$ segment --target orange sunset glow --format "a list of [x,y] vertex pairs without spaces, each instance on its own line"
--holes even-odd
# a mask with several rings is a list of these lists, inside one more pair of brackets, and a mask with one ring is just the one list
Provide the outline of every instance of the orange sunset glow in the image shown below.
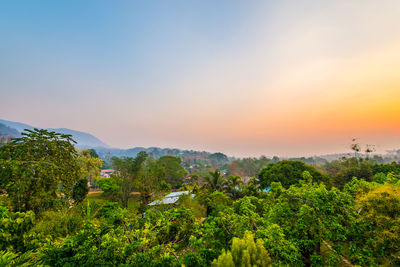
[[[90,132],[114,147],[154,146],[226,152],[231,155],[242,156],[278,155],[289,156],[347,152],[352,138],[359,138],[361,143],[375,145],[379,152],[400,147],[400,29],[398,25],[399,1],[377,1],[321,3],[304,2],[294,5],[290,0],[277,3],[234,4],[218,16],[204,6],[185,6],[177,16],[170,17],[173,7],[167,6],[159,10],[154,21],[154,13],[136,17],[119,9],[117,18],[112,11],[95,25],[83,22],[80,29],[69,27],[61,13],[58,19],[59,30],[53,37],[49,33],[46,14],[30,31],[42,38],[23,43],[12,32],[26,33],[26,38],[34,38],[33,34],[28,34],[23,22],[16,22],[9,18],[10,27],[5,33],[9,41],[2,44],[2,51],[8,51],[3,63],[0,116],[15,121],[22,121],[42,127],[65,127]],[[97,43],[104,35],[109,36],[105,44]],[[82,37],[84,32],[91,32],[93,39]],[[218,5],[217,9],[223,10],[228,6]],[[108,23],[119,31],[107,27]],[[141,27],[148,29],[145,35]],[[38,103],[47,103],[39,108]]]

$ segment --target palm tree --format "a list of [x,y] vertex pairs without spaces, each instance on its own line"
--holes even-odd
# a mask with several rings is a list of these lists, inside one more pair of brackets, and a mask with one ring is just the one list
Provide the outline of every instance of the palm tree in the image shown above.
[[223,186],[224,186],[224,190],[229,194],[235,199],[238,194],[240,187],[243,183],[240,176],[237,176],[229,175],[227,179],[224,183]]
[[214,172],[209,172],[209,176],[204,177],[205,183],[205,187],[212,191],[222,191],[223,187],[224,181],[225,180],[223,176],[219,170],[215,170]]

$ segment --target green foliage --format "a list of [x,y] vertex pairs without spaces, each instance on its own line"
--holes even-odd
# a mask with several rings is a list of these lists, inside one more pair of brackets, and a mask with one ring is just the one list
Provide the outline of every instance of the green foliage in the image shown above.
[[11,266],[15,263],[15,259],[17,256],[18,255],[9,251],[0,251],[0,266]]
[[212,194],[206,195],[204,200],[205,204],[207,207],[207,215],[209,215],[210,214],[212,210],[221,209],[222,209],[226,206],[231,202],[231,199],[223,193],[221,192],[213,192]]
[[[0,177],[2,177],[0,184],[0,188],[4,188],[8,195],[15,210],[22,211],[26,211],[30,210],[39,211],[55,207],[61,204],[68,205],[68,200],[72,195],[72,191],[73,185],[79,180],[79,167],[76,160],[77,154],[72,144],[71,136],[36,129],[32,131],[28,130],[22,133],[23,137],[14,139],[9,143],[0,147]],[[56,196],[64,195],[66,198]]]
[[36,257],[35,253],[29,252],[25,253],[21,255],[10,251],[0,251],[0,266],[7,266],[14,267],[21,266],[25,267],[32,266],[43,266],[41,261]]
[[88,181],[86,178],[82,178],[84,179],[81,179],[75,184],[73,188],[72,197],[76,203],[79,203],[83,201],[89,192]]
[[159,164],[161,164],[164,170],[164,180],[168,183],[174,188],[178,188],[182,185],[183,181],[183,179],[187,173],[187,172],[183,167],[181,164],[181,159],[177,157],[171,156],[164,156],[158,159]]
[[[298,186],[292,186],[287,190],[274,186],[271,191],[277,195],[274,203],[265,215],[268,222],[279,225],[287,239],[297,247],[303,258],[302,261],[307,264],[311,264],[312,260],[321,253],[321,246],[323,241],[334,244],[336,252],[340,252],[346,248],[343,245],[351,234],[352,228],[348,228],[347,225],[355,225],[357,216],[355,205],[351,194],[344,193],[334,188],[329,190],[322,184],[319,185],[310,183],[302,183]],[[327,255],[337,257],[333,250],[329,250]],[[278,190],[278,192],[273,191]]]
[[[41,207],[36,214],[32,211],[20,212],[13,211],[14,196],[0,196],[7,206],[0,204],[0,265],[17,266],[197,266],[341,266],[349,265],[370,266],[398,266],[400,257],[400,176],[393,171],[375,173],[373,177],[349,178],[353,174],[368,174],[372,166],[370,161],[359,158],[338,161],[323,168],[334,177],[336,185],[341,185],[341,190],[330,186],[327,176],[301,162],[276,160],[260,172],[259,181],[262,187],[268,184],[272,189],[267,193],[261,191],[254,177],[246,184],[241,183],[241,177],[230,175],[225,178],[218,170],[210,173],[203,186],[194,184],[182,186],[195,193],[196,197],[182,196],[176,204],[153,207],[146,205],[150,198],[159,196],[173,184],[181,181],[183,173],[178,159],[168,156],[159,161],[142,152],[135,158],[113,159],[116,174],[110,178],[99,179],[99,183],[106,196],[91,194],[85,198],[87,191],[87,179],[96,177],[99,166],[89,152],[84,150],[73,156],[76,166],[76,180],[70,183],[68,194],[57,188],[54,201],[67,202],[73,197],[77,205]],[[2,171],[8,175],[13,166],[12,174],[23,174],[28,171],[24,164],[7,165],[10,169]],[[11,154],[11,147],[2,152],[1,161],[11,163],[10,156],[29,157]],[[113,197],[120,198],[121,202],[109,202]],[[31,178],[40,177],[35,173],[29,173]],[[53,173],[43,171],[43,178]],[[132,190],[140,192],[140,196],[131,194]]]
[[103,160],[99,159],[97,154],[94,149],[89,150],[83,149],[85,150],[79,150],[78,152],[78,156],[77,160],[80,167],[80,173],[81,179],[85,179],[92,185],[96,184],[98,178],[100,173],[100,169],[103,164]]
[[296,245],[295,241],[291,241],[286,238],[284,231],[278,224],[269,223],[265,225],[260,226],[256,232],[256,238],[262,238],[264,242],[264,245],[269,252],[276,263],[281,266],[303,266],[302,256],[299,249]]
[[381,186],[379,184],[375,183],[368,182],[363,179],[357,179],[356,177],[352,177],[354,178],[344,186],[344,191],[349,193],[353,195],[354,197],[362,195],[369,192],[370,191],[379,186]]
[[32,250],[40,248],[44,246],[49,242],[52,242],[60,238],[63,238],[69,235],[73,234],[78,231],[83,224],[83,218],[85,217],[78,213],[76,209],[69,209],[66,211],[46,211],[40,214],[40,217],[36,219],[34,226],[24,235],[25,240],[24,241],[27,249]]
[[389,164],[376,164],[372,165],[372,168],[373,174],[382,173],[386,174],[391,172],[395,174],[400,174],[400,163],[394,162],[393,162]]
[[386,174],[381,172],[377,173],[374,176],[374,181],[376,181],[378,183],[385,183],[387,178]]
[[104,196],[110,196],[114,198],[116,198],[118,195],[120,191],[120,188],[117,182],[114,178],[115,177],[111,177],[109,178],[100,178],[98,181],[100,188],[103,192]]
[[396,266],[400,265],[400,189],[388,184],[381,186],[358,198],[358,207],[361,215],[358,221],[358,226],[362,233],[358,236],[359,242],[356,244],[363,250],[375,265]]
[[96,226],[89,222],[77,234],[70,236],[60,242],[50,243],[47,244],[42,248],[40,257],[45,264],[52,266],[73,266],[82,265],[86,266],[103,265],[117,265],[123,262],[123,247],[126,246],[127,239],[120,236],[120,238],[115,237],[120,233],[121,229],[117,229],[109,231],[105,231],[106,229]]
[[113,158],[113,165],[116,172],[114,176],[120,188],[120,195],[119,195],[121,202],[124,207],[128,207],[128,201],[130,194],[134,189],[140,187],[141,191],[146,191],[146,185],[140,182],[142,175],[143,165],[148,156],[146,152],[139,152],[136,158]]
[[323,182],[328,185],[330,184],[328,177],[317,170],[313,167],[309,166],[304,163],[300,161],[288,161],[284,160],[274,164],[271,164],[266,167],[262,169],[258,175],[259,184],[261,188],[265,188],[270,186],[272,182],[280,182],[284,188],[289,188],[291,185],[300,183],[298,182],[304,179],[303,172],[307,171],[312,177],[314,182]]
[[234,199],[236,199],[243,195],[242,193],[242,189],[243,183],[240,176],[237,176],[229,175],[223,184],[223,188],[225,192]]
[[205,181],[204,187],[211,191],[211,192],[216,191],[222,191],[224,182],[225,182],[225,179],[219,170],[215,170],[214,172],[209,172],[209,176],[204,177],[204,181]]
[[196,267],[204,267],[208,266],[207,262],[200,254],[196,253],[189,253],[185,255],[182,261],[185,266]]
[[330,163],[325,164],[324,168],[332,178],[333,185],[340,189],[343,189],[344,185],[352,180],[353,177],[355,177],[369,181],[373,179],[372,165],[370,161],[360,158],[342,158],[341,160],[329,162]]
[[225,154],[218,152],[216,153],[210,154],[208,158],[210,159],[212,165],[218,165],[223,164],[227,162],[228,162],[228,158]]
[[263,156],[259,158],[246,158],[235,160],[228,166],[228,175],[240,176],[245,177],[253,177],[257,175],[262,168],[266,167],[274,161]]
[[99,158],[99,156],[96,151],[95,149],[89,149],[90,156],[93,158]]
[[96,218],[104,218],[107,223],[107,224],[116,226],[117,225],[122,225],[124,222],[126,217],[129,213],[128,210],[124,209],[120,207],[119,203],[113,202],[108,202],[108,201],[96,210]]
[[180,204],[186,208],[192,210],[195,217],[197,218],[201,218],[206,216],[206,207],[205,207],[201,204],[200,200],[196,198],[192,198],[190,194],[186,195],[184,195],[180,196],[179,200],[179,204]]
[[26,236],[28,232],[34,225],[36,216],[32,211],[24,212],[11,212],[3,209],[0,219],[0,250],[8,250],[25,252],[27,249],[27,241]]
[[235,263],[234,263],[232,255],[229,251],[227,252],[224,250],[223,250],[221,255],[218,258],[218,260],[213,261],[212,266],[215,267],[235,267]]
[[231,252],[227,252],[223,251],[221,255],[217,259],[213,261],[212,266],[237,266],[244,267],[271,266],[272,262],[268,252],[265,248],[261,239],[257,239],[255,243],[253,236],[250,232],[246,232],[243,239],[233,238],[231,249]]

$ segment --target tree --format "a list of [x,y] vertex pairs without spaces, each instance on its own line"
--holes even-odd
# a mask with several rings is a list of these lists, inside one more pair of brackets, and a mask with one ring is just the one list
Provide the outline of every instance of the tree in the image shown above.
[[356,142],[358,140],[355,138],[353,139],[352,140],[352,144],[350,146],[352,150],[353,150],[355,154],[355,158],[358,158],[358,154],[361,150],[360,144]]
[[261,169],[269,165],[272,161],[271,159],[264,157],[266,156],[262,156],[259,158],[246,158],[235,160],[229,165],[228,166],[228,175],[237,175],[243,177],[247,176],[248,177],[252,177],[256,176]]
[[[296,244],[297,250],[301,253],[304,264],[313,266],[318,265],[323,266],[323,253],[327,257],[337,262],[340,258],[344,261],[349,261],[342,254],[349,250],[344,242],[346,241],[350,244],[351,240],[357,237],[352,236],[357,224],[356,221],[358,215],[352,195],[346,192],[342,192],[333,187],[328,190],[324,184],[318,184],[307,181],[301,181],[299,185],[292,185],[289,189],[285,189],[278,183],[273,183],[269,196],[276,199],[270,204],[271,208],[264,215],[270,224],[276,224],[281,228],[286,239],[291,243]],[[327,247],[327,251],[323,252],[322,248],[323,244]],[[270,252],[275,250],[266,245]],[[358,252],[354,247],[351,252]]]
[[323,174],[317,170],[313,167],[309,166],[304,163],[300,161],[292,161],[284,160],[274,164],[271,164],[266,167],[262,169],[258,175],[259,185],[263,188],[269,187],[272,182],[280,182],[284,188],[289,188],[289,186],[295,184],[304,179],[303,174],[304,171],[308,171],[311,175],[313,177],[313,181],[319,182],[323,182],[328,185],[330,184],[329,177]]
[[205,182],[205,185],[204,186],[211,191],[221,191],[223,186],[224,180],[225,180],[220,171],[218,170],[213,171],[215,172],[209,172],[209,176],[207,176],[204,178]]
[[74,141],[71,136],[43,130],[33,129],[22,133],[22,137],[14,139],[10,142],[0,147],[0,176],[1,178],[0,185],[7,193],[15,210],[22,211],[34,210],[36,212],[54,207],[62,203],[67,204],[67,200],[72,196],[73,185],[80,179],[79,165],[77,163],[77,154],[73,145]]
[[120,189],[120,199],[123,206],[127,208],[130,194],[134,189],[140,187],[140,179],[143,174],[142,172],[144,163],[149,155],[145,151],[140,151],[135,158],[131,158],[127,157],[123,158],[115,158],[117,157],[112,158],[113,166],[115,170],[114,176],[118,182]]
[[103,192],[103,195],[108,197],[112,197],[113,200],[117,200],[118,197],[120,192],[120,188],[118,184],[118,182],[115,178],[115,176],[111,176],[110,178],[100,178],[98,181],[100,188]]
[[165,165],[160,163],[159,161],[154,159],[153,157],[149,157],[145,162],[143,170],[136,183],[136,188],[140,193],[140,197],[142,202],[142,206],[147,205],[150,199],[152,194],[157,191],[165,191],[171,189],[171,185],[166,182],[164,177],[166,176],[166,172]]
[[86,178],[82,178],[84,179],[81,179],[75,184],[73,188],[72,197],[76,203],[79,203],[83,201],[88,193],[89,192],[88,181]]
[[28,242],[25,237],[27,232],[34,227],[36,217],[34,211],[20,212],[12,212],[3,206],[1,202],[0,203],[0,251],[11,248],[16,251],[24,251]]
[[360,233],[357,237],[358,241],[358,246],[366,253],[373,258],[374,264],[370,265],[391,266],[400,266],[400,193],[400,189],[391,185],[387,184],[370,191],[366,194],[359,197],[357,202],[360,215],[357,225]]
[[224,154],[219,152],[211,154],[208,158],[210,159],[211,163],[211,164],[216,165],[223,164],[227,162],[228,162],[228,157]]
[[94,158],[99,158],[99,156],[96,150],[94,149],[89,149],[90,156]]
[[187,172],[183,167],[181,164],[181,159],[177,157],[171,156],[164,156],[160,158],[159,157],[158,161],[162,166],[164,169],[164,177],[163,177],[167,183],[172,184],[170,185],[174,188],[178,188],[182,185],[183,181],[183,179],[187,173]]
[[103,162],[100,158],[96,157],[94,157],[98,154],[92,149],[90,150],[85,149],[81,150],[78,150],[78,156],[77,160],[80,167],[81,179],[85,179],[92,185],[96,183],[100,173],[100,168],[102,167],[103,163]]
[[333,185],[341,189],[343,188],[345,184],[351,181],[353,177],[355,177],[369,181],[373,180],[373,172],[371,162],[362,158],[358,159],[353,157],[354,158],[343,158],[340,160],[329,162],[324,165],[325,170],[331,175]]
[[215,267],[223,266],[254,267],[258,267],[271,266],[272,262],[268,252],[263,245],[263,241],[259,238],[255,243],[253,236],[251,232],[246,232],[244,238],[240,239],[235,237],[232,242],[231,251],[225,252],[224,250],[222,253],[217,259],[213,261],[212,266]]
[[237,176],[229,175],[225,182],[224,180],[223,186],[224,190],[234,199],[238,199],[237,198],[240,194],[240,188],[243,184],[243,183],[240,176]]

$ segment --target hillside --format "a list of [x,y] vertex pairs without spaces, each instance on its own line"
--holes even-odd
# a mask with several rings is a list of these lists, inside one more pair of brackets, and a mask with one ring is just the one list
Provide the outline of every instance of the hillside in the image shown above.
[[77,146],[80,147],[107,147],[109,146],[96,137],[88,133],[83,132],[69,129],[65,128],[48,128],[47,130],[56,132],[64,134],[72,135],[74,140],[77,142]]
[[0,123],[0,136],[7,136],[18,137],[20,136],[20,132],[19,132],[15,129],[5,125],[6,124]]
[[[95,148],[101,159],[103,159],[106,163],[111,164],[110,157],[135,157],[141,150],[156,158],[168,155],[179,157],[182,159],[182,162],[185,167],[194,169],[214,164],[222,167],[225,164],[229,163],[232,159],[220,153],[212,153],[204,151],[184,150],[173,148],[167,148],[151,147],[147,148],[141,147],[135,147],[127,149],[112,148],[93,135],[85,132],[64,128],[47,128],[47,130],[72,135],[73,139],[77,142],[76,147],[81,149],[84,148]],[[19,136],[21,132],[25,129],[31,130],[35,128],[40,128],[23,123],[4,120],[0,120],[0,123],[5,126],[3,127],[6,136]]]
[[[108,145],[103,142],[95,136],[88,133],[83,132],[65,128],[47,128],[47,130],[72,135],[73,139],[77,142],[77,147],[81,148],[104,147],[108,147]],[[0,119],[0,123],[5,126],[12,129],[14,134],[18,134],[18,136],[26,129],[32,130],[32,129],[36,128],[40,129],[41,128],[18,122],[9,121]]]

